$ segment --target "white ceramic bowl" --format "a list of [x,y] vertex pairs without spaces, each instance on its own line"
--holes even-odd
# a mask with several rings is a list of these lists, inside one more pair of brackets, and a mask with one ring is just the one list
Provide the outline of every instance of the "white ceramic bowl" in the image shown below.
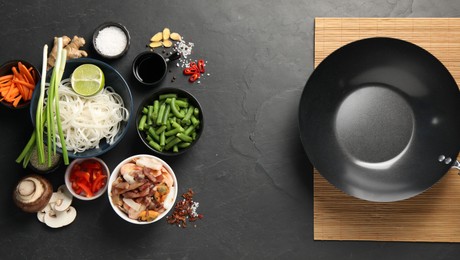
[[[147,154],[139,154],[127,158],[118,164],[112,172],[108,181],[108,198],[111,206],[115,212],[119,216],[124,220],[130,223],[135,224],[150,224],[156,222],[160,220],[167,215],[172,208],[174,208],[175,202],[177,197],[178,189],[177,179],[173,170],[166,162],[159,158],[155,156]],[[164,203],[166,210],[158,216],[158,217],[151,221],[141,221],[130,218],[116,206],[112,200],[111,194],[112,192],[112,183],[116,180],[119,175],[120,170],[123,165],[131,161],[136,158],[140,158],[141,157],[146,157],[155,159],[162,163],[162,164],[171,175],[174,183],[173,188]]]
[[90,157],[92,158],[81,158],[75,159],[67,166],[65,174],[65,183],[68,189],[75,198],[82,200],[92,200],[96,199],[102,195],[107,189],[109,181],[107,180],[106,179],[106,184],[96,193],[92,197],[88,197],[81,195],[77,194],[72,187],[72,182],[71,184],[70,177],[71,169],[77,164],[79,164],[87,160],[95,160],[101,163],[103,173],[109,177],[110,175],[110,171],[108,167],[104,161],[100,159],[95,157]]

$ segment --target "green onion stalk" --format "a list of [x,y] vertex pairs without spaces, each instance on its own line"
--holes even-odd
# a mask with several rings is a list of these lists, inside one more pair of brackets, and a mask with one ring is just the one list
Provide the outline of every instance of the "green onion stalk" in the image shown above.
[[[17,164],[22,162],[23,167],[26,168],[33,150],[36,146],[38,157],[38,164],[45,164],[45,158],[48,162],[48,166],[51,166],[51,154],[56,154],[56,135],[59,135],[62,151],[63,158],[65,165],[69,165],[69,160],[59,114],[59,101],[58,90],[60,82],[62,78],[66,62],[66,52],[63,48],[62,38],[58,38],[56,65],[52,72],[45,111],[44,112],[45,103],[46,73],[48,46],[44,44],[43,52],[42,75],[40,86],[40,95],[38,100],[35,118],[35,128],[28,142],[23,150],[16,160]],[[44,148],[44,128],[47,127],[48,158],[45,157]]]

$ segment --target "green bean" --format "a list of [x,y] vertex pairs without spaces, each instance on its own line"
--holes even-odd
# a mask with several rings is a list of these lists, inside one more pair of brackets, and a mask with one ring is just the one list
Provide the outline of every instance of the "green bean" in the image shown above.
[[171,118],[168,118],[168,120],[166,122],[167,129],[166,130],[168,131],[172,129],[171,122]]
[[171,106],[168,104],[166,104],[166,106],[162,121],[162,125],[166,125],[167,120],[169,119],[170,109]]
[[185,133],[179,133],[175,135],[177,136],[177,137],[183,141],[187,142],[191,142],[193,141],[192,137],[189,136],[184,134]]
[[177,128],[175,128],[165,133],[165,136],[177,135],[175,134],[179,133],[179,129]]
[[172,128],[173,127],[179,129],[180,132],[184,132],[185,131],[183,127],[181,125],[174,121],[171,121]]
[[158,116],[156,120],[156,124],[159,125],[163,122],[162,121],[166,107],[166,104],[164,103],[160,105]]
[[187,112],[182,120],[186,125],[190,125],[191,121],[190,123],[190,117],[192,116],[194,108],[192,105],[190,105],[187,111]]
[[171,149],[173,146],[181,142],[181,139],[180,139],[176,137],[174,139],[169,142],[169,143],[165,145],[164,149],[167,150]]
[[191,121],[194,126],[196,127],[200,124],[200,120],[198,119],[193,115],[191,117]]
[[144,130],[145,124],[147,119],[147,115],[143,115],[140,120],[139,122],[138,129],[142,131]]
[[161,126],[155,130],[155,134],[159,135],[167,129],[168,128],[164,125]]
[[159,144],[152,140],[153,141],[149,141],[149,145],[153,147],[155,150],[162,151],[163,149]]
[[160,105],[158,100],[155,100],[153,104],[153,108],[152,119],[154,121],[156,120],[158,116],[159,110]]
[[178,107],[187,108],[189,105],[190,104],[186,101],[178,99],[177,100],[176,98],[175,103]]
[[189,147],[191,144],[190,142],[182,142],[177,145],[179,149],[180,147],[181,149]]
[[190,136],[192,133],[193,132],[195,131],[195,127],[196,126],[193,125],[189,126],[186,130],[185,128],[184,134]]
[[147,120],[147,124],[150,125],[154,122],[152,120],[153,106],[151,105],[148,106]]
[[167,138],[166,137],[165,144],[167,144],[175,138],[177,137],[174,135],[172,135],[170,136]]
[[183,114],[177,109],[176,104],[176,99],[174,98],[171,99],[171,105],[170,103],[172,113],[178,118],[184,118],[185,115]]
[[[179,98],[175,93],[164,93],[150,104],[145,106],[142,110],[143,114],[139,122],[138,129],[145,132],[146,136],[144,140],[154,149],[158,151],[165,151],[177,152],[190,146],[198,136],[197,131],[200,127],[201,123],[199,118],[201,110],[190,103],[187,98]],[[141,124],[142,119],[145,121]]]
[[177,94],[171,93],[167,94],[162,94],[159,96],[159,100],[163,100],[169,98],[177,98]]
[[159,141],[159,133],[158,135],[152,126],[150,129],[149,127],[148,134],[152,137],[153,137],[154,140]]
[[160,146],[165,146],[165,132],[163,131],[160,135]]

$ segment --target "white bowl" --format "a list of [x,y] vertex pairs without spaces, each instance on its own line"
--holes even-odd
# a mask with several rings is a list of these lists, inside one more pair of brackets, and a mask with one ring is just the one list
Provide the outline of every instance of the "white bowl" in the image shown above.
[[75,165],[87,160],[95,160],[101,163],[102,167],[103,173],[109,177],[110,175],[110,171],[108,167],[104,161],[100,159],[95,157],[90,157],[92,158],[81,158],[75,159],[67,166],[65,174],[65,183],[68,189],[75,198],[82,200],[92,200],[96,199],[102,195],[107,189],[109,181],[107,180],[105,185],[96,193],[92,197],[88,197],[81,195],[78,194],[73,190],[71,181],[70,180],[70,176],[71,170]]
[[[130,223],[137,224],[150,224],[158,221],[165,217],[172,208],[174,208],[175,202],[177,197],[178,189],[177,179],[173,170],[166,162],[159,158],[155,156],[147,154],[139,154],[127,158],[118,164],[111,174],[108,183],[108,191],[107,193],[110,204],[114,211],[124,220]],[[155,159],[162,163],[162,164],[171,175],[174,183],[169,195],[164,204],[166,210],[158,216],[158,217],[151,221],[141,221],[134,219],[130,218],[116,206],[114,204],[111,197],[112,189],[112,183],[116,180],[119,175],[120,170],[123,165],[131,161],[136,158],[140,158],[141,157],[146,157]]]

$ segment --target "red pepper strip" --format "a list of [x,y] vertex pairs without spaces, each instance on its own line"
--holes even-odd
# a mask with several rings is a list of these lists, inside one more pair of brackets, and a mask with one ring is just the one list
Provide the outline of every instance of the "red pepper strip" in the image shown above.
[[93,197],[94,195],[90,188],[91,187],[89,187],[83,183],[81,182],[77,182],[77,185],[86,193],[86,197]]
[[77,194],[81,194],[83,190],[79,187],[77,185],[77,188],[74,188],[74,192]]
[[84,171],[78,170],[80,171],[75,171],[71,173],[70,181],[74,180],[83,179],[87,182],[90,182],[90,173],[86,171]]
[[95,193],[99,191],[102,187],[104,183],[102,182],[108,177],[105,175],[101,175],[103,174],[97,176],[97,177],[92,184],[92,192]]
[[200,59],[198,62],[198,68],[200,73],[204,73],[205,71],[205,64],[204,60]]
[[183,72],[185,75],[192,75],[199,72],[198,71],[198,70],[194,68],[185,68]]
[[189,79],[190,82],[195,82],[199,77],[200,79],[200,73],[196,73],[192,75]]
[[95,169],[96,170],[100,170],[102,169],[102,165],[97,161],[93,160],[89,160],[82,162],[81,165],[82,168],[88,170],[88,171],[91,170]]

